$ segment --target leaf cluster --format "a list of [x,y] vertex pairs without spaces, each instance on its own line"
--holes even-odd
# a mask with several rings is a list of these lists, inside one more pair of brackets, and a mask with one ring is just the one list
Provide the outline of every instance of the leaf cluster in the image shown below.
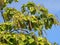
[[[50,14],[46,8],[40,5],[36,5],[36,4],[32,2],[28,2],[27,4],[22,5],[21,10],[22,11],[19,11],[14,8],[10,8],[6,7],[4,10],[4,11],[2,15],[4,18],[4,23],[0,24],[0,44],[3,45],[52,45],[45,37],[41,37],[39,36],[43,34],[43,29],[44,27],[47,31],[47,29],[51,29],[52,26],[58,24],[58,22],[56,18],[53,14]],[[35,31],[33,32],[38,31],[39,37],[38,37],[34,34],[30,33],[33,31]],[[8,1],[4,0],[4,4],[5,2],[8,3],[12,3],[12,1],[15,1],[13,0],[6,0]],[[27,33],[28,34],[24,33],[26,30]],[[17,33],[13,33],[16,31],[17,31]],[[22,33],[23,30],[24,32]],[[23,29],[27,29],[25,30]],[[16,1],[18,0],[15,0]],[[28,31],[30,32],[27,32]]]

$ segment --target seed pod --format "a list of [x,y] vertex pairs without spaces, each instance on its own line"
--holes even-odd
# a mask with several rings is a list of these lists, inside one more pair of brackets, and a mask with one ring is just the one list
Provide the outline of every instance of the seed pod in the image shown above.
[[4,5],[4,3],[7,1],[5,0],[0,0],[0,11],[1,9]]

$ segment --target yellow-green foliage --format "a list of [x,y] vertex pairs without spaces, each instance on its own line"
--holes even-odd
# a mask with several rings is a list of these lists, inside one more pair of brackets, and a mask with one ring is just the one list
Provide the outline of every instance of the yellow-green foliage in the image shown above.
[[[39,6],[32,2],[28,2],[27,4],[23,4],[21,8],[21,11],[19,11],[13,8],[8,8],[7,9],[6,4],[11,3],[12,3],[13,0],[1,0],[0,3],[1,1],[0,6],[3,6],[1,7],[4,11],[2,15],[2,16],[4,20],[4,22],[0,24],[0,45],[52,45],[45,37],[41,37],[39,36],[43,34],[42,30],[43,31],[42,29],[45,28],[47,31],[47,29],[51,29],[52,25],[54,25],[58,24],[58,21],[57,21],[55,16],[52,14],[48,13],[48,9],[44,8],[44,7],[39,5]],[[36,31],[38,31],[39,35],[38,38],[34,33]],[[6,8],[2,7],[5,5]],[[34,30],[34,31],[32,34],[32,30]],[[14,0],[16,1],[18,0]]]

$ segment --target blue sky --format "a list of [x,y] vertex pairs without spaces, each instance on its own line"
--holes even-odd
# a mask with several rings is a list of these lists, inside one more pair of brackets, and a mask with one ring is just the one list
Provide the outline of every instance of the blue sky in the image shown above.
[[[32,1],[35,2],[36,4],[40,4],[43,5],[48,9],[50,13],[54,14],[57,18],[59,21],[60,19],[60,14],[59,16],[60,10],[60,0],[21,0],[17,3],[13,2],[13,3],[8,5],[8,7],[12,7],[18,9],[19,11],[22,5],[23,4],[24,4],[30,1],[31,3]],[[50,42],[56,42],[60,45],[60,26],[53,26],[51,29],[46,31],[47,35],[45,35]],[[1,15],[0,16],[0,23],[3,21]]]

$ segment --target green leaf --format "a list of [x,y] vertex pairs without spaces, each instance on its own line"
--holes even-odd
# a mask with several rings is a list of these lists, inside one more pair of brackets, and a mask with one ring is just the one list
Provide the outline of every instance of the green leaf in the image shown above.
[[34,42],[34,39],[29,39],[29,42],[30,44]]

